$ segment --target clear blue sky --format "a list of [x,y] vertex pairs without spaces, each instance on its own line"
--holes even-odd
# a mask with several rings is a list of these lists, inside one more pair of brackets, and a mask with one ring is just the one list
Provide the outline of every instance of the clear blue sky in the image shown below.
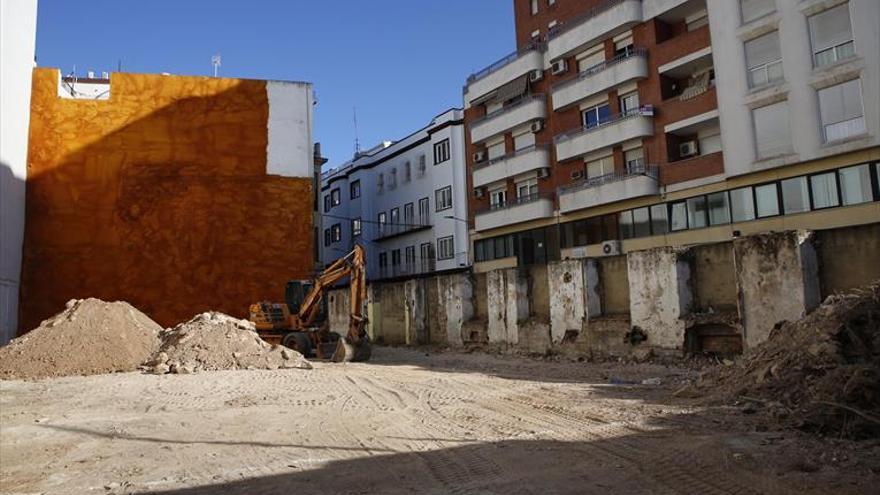
[[232,1],[222,0],[39,0],[37,43],[37,65],[60,68],[66,74],[75,66],[81,76],[87,71],[115,71],[119,59],[125,72],[210,75],[212,53],[222,53],[221,76],[263,79],[299,80],[313,82],[319,102],[316,110],[315,135],[333,166],[352,158],[354,138],[352,107],[357,107],[361,144],[364,149],[384,139],[398,139],[427,124],[432,117],[449,107],[461,105],[461,88],[468,74],[489,64],[515,49],[512,0],[347,0],[335,1],[267,0]]

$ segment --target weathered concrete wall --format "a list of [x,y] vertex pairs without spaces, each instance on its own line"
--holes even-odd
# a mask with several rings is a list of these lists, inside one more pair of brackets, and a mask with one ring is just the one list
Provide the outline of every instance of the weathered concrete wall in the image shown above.
[[624,315],[630,313],[630,303],[629,274],[626,256],[615,256],[611,257],[604,257],[596,259],[601,289],[601,302],[602,314],[609,315]]
[[[113,73],[109,100],[79,100],[58,97],[58,70],[35,69],[33,75],[26,209],[26,227],[22,273],[19,331],[26,331],[61,309],[68,299],[89,297],[128,301],[166,327],[204,311],[216,310],[245,318],[250,303],[262,300],[280,301],[288,279],[309,277],[313,268],[312,179],[267,175],[269,99],[264,81]],[[300,170],[304,164],[290,164]]]
[[547,268],[549,290],[552,295],[550,310],[550,333],[553,344],[560,344],[568,331],[582,332],[586,313],[585,283],[586,279],[583,260],[568,260],[549,264]]
[[731,242],[713,244],[706,244],[693,247],[690,251],[693,261],[693,274],[694,300],[695,306],[702,311],[706,311],[710,308],[723,311],[736,310],[737,302],[737,291],[733,257],[733,246]]
[[405,324],[406,344],[424,345],[429,343],[429,336],[426,317],[428,305],[426,279],[422,278],[417,278],[403,282],[404,286],[405,299],[404,304],[406,313],[405,316]]
[[408,340],[407,327],[406,290],[405,283],[401,282],[375,284],[371,286],[372,304],[373,308],[371,316],[376,340],[391,345],[398,345],[412,343]]
[[350,291],[348,287],[331,290],[326,296],[327,300],[328,322],[330,331],[334,332],[340,335],[346,335],[348,331],[350,308]]
[[514,345],[518,343],[519,335],[519,322],[525,320],[529,314],[528,281],[516,268],[496,270],[487,273],[488,339],[490,343],[504,343]]
[[799,230],[738,238],[734,242],[734,256],[739,298],[739,312],[743,327],[745,348],[752,347],[766,340],[775,323],[785,320],[793,321],[800,318],[819,304],[820,295],[817,258],[811,233]]
[[836,292],[862,286],[880,279],[880,223],[822,231],[816,232],[816,241],[820,262],[820,273],[822,293],[823,297]]
[[531,315],[543,320],[549,320],[551,309],[551,293],[548,278],[548,269],[547,265],[541,264],[536,265],[532,265],[527,268],[528,272],[528,296],[530,301],[529,308]]
[[690,282],[690,264],[684,252],[673,248],[666,247],[627,253],[630,295],[630,313],[632,326],[641,328],[648,336],[647,344],[653,347],[672,349],[679,349],[683,346],[685,329],[685,323],[682,319],[691,303],[692,297]]
[[438,341],[445,335],[445,343],[451,346],[461,346],[464,340],[463,329],[464,323],[472,319],[474,315],[474,308],[473,304],[474,296],[472,280],[467,273],[443,275],[436,277],[436,284],[438,288],[438,298],[436,306],[441,309],[439,320],[443,325],[440,329],[445,330],[445,334],[438,334]]

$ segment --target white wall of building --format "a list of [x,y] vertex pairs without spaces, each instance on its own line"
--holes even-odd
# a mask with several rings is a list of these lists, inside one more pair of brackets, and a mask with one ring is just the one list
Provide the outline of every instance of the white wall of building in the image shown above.
[[0,185],[0,345],[4,344],[15,335],[17,327],[18,300],[25,216],[25,183],[27,167],[27,149],[30,111],[31,79],[34,64],[37,6],[37,0],[1,0],[0,5]]
[[[880,144],[880,44],[880,3],[876,0],[775,0],[775,12],[745,24],[741,22],[739,0],[707,0],[717,86],[717,94],[725,160],[725,173],[729,177],[847,152]],[[857,77],[861,79],[862,101],[867,131],[866,135],[834,143],[824,143],[817,92],[820,88]],[[814,68],[808,20],[809,16],[840,4],[849,5],[856,56],[831,65]],[[780,100],[788,100],[791,152],[763,159],[757,157],[752,110]],[[748,83],[744,44],[748,40],[778,29],[785,81],[768,87],[750,89]]]
[[[452,235],[454,242],[454,255],[451,259],[435,260],[434,271],[448,270],[468,265],[467,198],[466,194],[463,113],[460,109],[452,109],[436,117],[428,126],[393,144],[379,146],[362,154],[359,158],[322,174],[319,208],[322,216],[322,225],[319,234],[321,261],[325,266],[352,249],[353,242],[359,242],[367,251],[367,275],[372,279],[409,274],[406,268],[392,269],[392,251],[400,249],[401,265],[406,264],[406,247],[414,247],[416,255],[415,273],[421,271],[421,245],[430,242],[437,254],[437,240]],[[391,209],[398,208],[399,213],[398,224],[405,224],[405,204],[412,203],[414,212],[413,224],[421,223],[419,215],[419,200],[428,197],[428,228],[404,232],[406,226],[397,226],[401,234],[382,239],[377,222],[380,212],[385,212],[388,223],[383,235],[394,232],[391,217]],[[452,208],[437,211],[435,191],[448,186],[452,187]],[[450,144],[450,159],[434,165],[434,145],[447,139]],[[341,226],[341,240],[325,246],[325,229],[331,229],[335,223]],[[324,197],[332,194],[334,189],[339,189],[341,203],[324,211]],[[363,232],[360,238],[352,239],[352,218],[362,218]],[[387,253],[388,268],[380,274],[378,258],[380,253]],[[351,199],[350,186],[359,180],[361,193],[359,198]],[[419,170],[422,155],[425,161],[424,174]],[[410,163],[410,178],[406,178],[406,163]],[[396,184],[392,185],[392,176],[396,176]]]
[[267,158],[267,174],[289,177],[313,178],[313,137],[312,132],[314,97],[311,83],[275,81],[267,81],[266,87],[269,106]]

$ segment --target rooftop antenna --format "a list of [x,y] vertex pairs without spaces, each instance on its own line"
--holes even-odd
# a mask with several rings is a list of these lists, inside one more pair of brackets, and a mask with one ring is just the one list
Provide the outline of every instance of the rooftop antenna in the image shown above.
[[212,56],[211,60],[214,70],[214,77],[218,77],[218,71],[221,64],[221,56],[219,53]]
[[357,158],[360,152],[359,136],[358,129],[358,124],[357,120],[356,107],[353,107],[353,116],[355,135],[355,157]]

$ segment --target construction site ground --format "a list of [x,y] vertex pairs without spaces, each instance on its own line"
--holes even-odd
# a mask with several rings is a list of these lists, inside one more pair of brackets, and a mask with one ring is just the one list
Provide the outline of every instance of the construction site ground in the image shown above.
[[0,492],[33,494],[150,493],[189,495],[223,493],[253,494],[322,493],[582,493],[623,494],[874,493],[880,477],[880,448],[876,441],[851,442],[789,430],[778,431],[740,405],[704,407],[696,399],[673,396],[697,372],[686,367],[657,364],[597,363],[377,347],[372,362],[348,364],[316,363],[314,369],[212,371],[178,375],[155,375],[136,372],[27,381],[0,381]]

